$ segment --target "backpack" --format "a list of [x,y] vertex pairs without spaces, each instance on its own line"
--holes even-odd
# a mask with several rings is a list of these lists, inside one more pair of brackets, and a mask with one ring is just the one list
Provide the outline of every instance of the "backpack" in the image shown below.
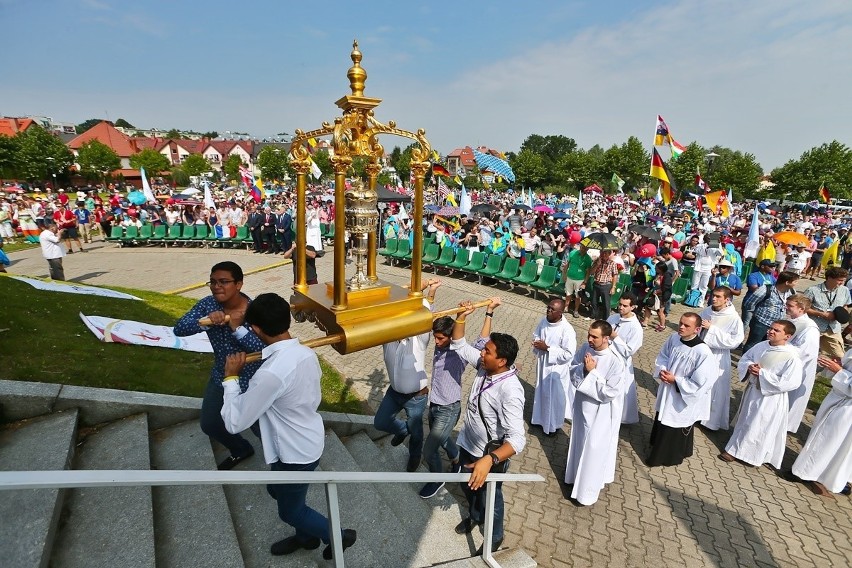
[[683,301],[683,304],[687,306],[696,308],[701,306],[702,302],[702,296],[700,290],[696,289],[691,289]]

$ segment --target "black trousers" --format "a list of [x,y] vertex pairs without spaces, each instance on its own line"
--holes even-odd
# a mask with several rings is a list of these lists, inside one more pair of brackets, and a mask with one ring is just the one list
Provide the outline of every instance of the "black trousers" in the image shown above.
[[610,306],[611,300],[611,295],[612,283],[607,283],[603,284],[594,282],[591,292],[591,304],[592,302],[591,315],[592,319],[606,320],[611,310]]

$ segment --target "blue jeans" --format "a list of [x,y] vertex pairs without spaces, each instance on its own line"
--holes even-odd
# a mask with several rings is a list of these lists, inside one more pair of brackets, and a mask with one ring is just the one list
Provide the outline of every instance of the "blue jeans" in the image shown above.
[[459,456],[459,448],[451,437],[452,431],[460,416],[460,401],[446,405],[430,404],[428,417],[430,430],[424,444],[423,453],[430,472],[437,473],[442,472],[442,462],[437,448],[442,447],[451,461],[457,460]]
[[[423,445],[423,416],[428,399],[428,394],[413,395],[399,393],[389,386],[374,418],[374,426],[378,429],[394,435],[410,435],[409,448],[410,458],[421,458]],[[406,414],[406,421],[400,420],[397,416],[403,409]]]
[[[296,529],[296,537],[303,543],[312,538],[319,538],[324,543],[329,544],[329,526],[327,518],[306,505],[306,495],[310,484],[271,484],[266,486],[268,494],[277,501],[279,518]],[[309,464],[290,464],[277,461],[269,465],[272,471],[314,471],[318,465],[319,459]]]
[[752,316],[749,326],[749,333],[743,348],[743,354],[756,344],[766,340],[767,333],[770,327],[771,326],[759,322]]
[[[242,457],[252,452],[252,444],[239,434],[232,434],[225,429],[224,422],[221,416],[221,412],[223,405],[223,387],[218,382],[211,378],[208,382],[203,398],[200,417],[201,430],[208,436],[226,447],[234,457]],[[251,427],[252,432],[260,439],[260,433],[259,424],[255,422]]]
[[[483,523],[485,518],[486,488],[484,484],[478,491],[472,491],[466,482],[461,482],[461,488],[465,495],[468,502],[468,509],[469,517],[475,522],[479,524]],[[504,535],[504,504],[502,488],[502,482],[496,482],[496,487],[495,506],[493,524],[493,541],[497,541],[502,539]],[[463,466],[474,463],[479,457],[472,456],[468,451],[460,447],[460,462]],[[472,470],[463,467],[462,472],[469,472]]]

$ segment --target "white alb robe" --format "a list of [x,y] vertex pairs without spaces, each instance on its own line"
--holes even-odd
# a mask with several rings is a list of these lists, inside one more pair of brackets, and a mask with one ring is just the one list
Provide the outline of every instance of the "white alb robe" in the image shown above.
[[571,412],[570,407],[566,408],[570,380],[569,375],[570,365],[576,351],[577,346],[575,330],[564,317],[552,324],[544,317],[534,332],[533,339],[543,339],[548,346],[548,351],[533,349],[536,359],[536,383],[531,423],[540,425],[546,434],[559,430],[564,423],[567,414]]
[[[675,428],[688,428],[700,419],[701,404],[718,372],[715,359],[709,347],[702,342],[691,347],[683,343],[679,335],[673,333],[667,340],[655,361],[654,377],[660,382],[657,393],[655,409],[658,414],[658,419],[663,425]],[[675,384],[670,384],[660,381],[659,376],[663,369],[675,374]]]
[[[611,403],[622,391],[622,383],[624,379],[624,360],[609,348],[602,351],[593,350],[586,342],[577,351],[571,364],[571,381],[576,389],[568,458],[566,466],[565,483],[574,485],[571,496],[583,505],[590,505],[596,502],[604,485],[613,481],[615,468],[613,443],[617,443],[617,437],[612,436],[613,430],[619,430],[621,415],[616,413]],[[596,360],[596,368],[585,374],[584,359],[587,352]]]
[[712,325],[707,329],[702,341],[710,348],[719,370],[710,390],[702,403],[701,415],[702,425],[711,430],[727,430],[730,420],[730,405],[732,369],[730,351],[740,345],[744,338],[744,329],[742,320],[733,305],[729,305],[717,312],[710,307],[703,310],[700,315],[702,319],[710,320]]
[[852,477],[852,349],[844,355],[842,362],[843,368],[835,374],[832,380],[832,390],[825,398],[818,411],[811,431],[806,442],[792,468],[794,474],[804,480],[817,481],[834,493],[839,493]]
[[788,344],[771,347],[768,341],[763,341],[750,349],[743,355],[738,365],[738,372],[741,377],[747,377],[749,364],[758,363],[761,368],[758,376],[748,375],[749,384],[743,396],[732,435],[725,449],[727,453],[742,461],[755,466],[770,462],[776,469],[780,468],[785,449],[788,407],[787,393],[797,388],[802,380],[802,366],[797,348]]
[[638,397],[634,373],[633,356],[643,344],[644,338],[644,331],[637,317],[624,318],[617,314],[613,314],[607,320],[617,333],[616,339],[611,342],[611,346],[625,361],[625,379],[622,387],[624,392],[612,403],[621,409],[621,424],[634,424],[639,422]]
[[803,366],[803,376],[802,383],[795,390],[788,393],[789,402],[787,432],[795,433],[799,428],[803,418],[816,377],[817,367],[817,359],[820,346],[820,334],[817,325],[807,314],[803,315],[790,321],[796,326],[796,332],[787,343],[799,349],[800,360]]
[[306,244],[314,247],[315,251],[319,252],[323,250],[319,217],[317,211],[313,209],[309,209],[306,213]]

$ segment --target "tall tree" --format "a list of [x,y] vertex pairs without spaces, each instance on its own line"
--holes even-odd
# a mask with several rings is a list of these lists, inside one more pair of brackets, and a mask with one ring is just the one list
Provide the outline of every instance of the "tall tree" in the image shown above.
[[725,147],[716,146],[711,149],[713,153],[718,154],[714,159],[711,167],[708,163],[708,182],[713,190],[731,190],[735,201],[747,197],[751,198],[759,188],[760,180],[763,174],[763,170],[753,154],[733,150]]
[[259,153],[257,159],[258,166],[261,170],[263,180],[281,180],[287,175],[288,161],[286,150],[272,146],[264,146]]
[[218,138],[219,134],[217,131],[209,131],[202,134],[202,137],[210,139],[213,139]]
[[54,173],[62,177],[74,160],[73,155],[67,147],[60,139],[37,126],[32,126],[16,136],[18,147],[16,166],[19,175],[31,181],[51,179]]
[[90,140],[82,145],[78,151],[77,162],[80,167],[81,174],[88,179],[99,179],[103,176],[105,176],[121,167],[121,161],[118,155],[108,146],[96,140]]
[[91,118],[79,124],[75,127],[76,132],[78,135],[84,133],[104,120],[104,119]]
[[182,138],[181,132],[174,128],[173,128],[166,132],[165,137],[167,138],[174,139],[178,139]]
[[819,185],[826,184],[832,197],[852,199],[852,151],[845,145],[835,140],[804,152],[798,160],[791,160],[771,172],[772,182],[776,184],[774,195],[778,197],[791,198],[798,201],[809,201],[818,198]]
[[365,167],[369,162],[369,158],[365,156],[354,156],[350,168],[351,175],[356,177],[365,181],[367,177]]
[[18,162],[19,143],[18,138],[0,135],[0,178],[12,178],[16,177],[17,166]]
[[322,173],[321,179],[333,176],[334,172],[328,151],[321,149],[316,152],[312,157],[314,161]]
[[614,145],[604,153],[604,178],[597,181],[603,188],[610,187],[613,173],[617,174],[625,183],[625,189],[633,188],[642,186],[649,169],[650,156],[638,138],[631,136],[627,141],[619,146]]
[[188,175],[192,177],[201,175],[201,174],[210,170],[210,165],[204,157],[200,154],[190,154],[181,162],[181,169]]
[[547,177],[548,173],[543,156],[528,149],[522,149],[514,159],[511,165],[516,177],[516,184],[521,187],[530,186],[534,188],[541,188]]
[[239,171],[240,167],[245,165],[239,155],[232,154],[223,162],[223,170],[228,180],[238,180],[240,176]]
[[114,126],[124,128],[128,128],[132,129],[135,128],[133,125],[126,120],[122,118],[120,118],[115,122]]
[[151,176],[168,171],[170,167],[169,159],[165,156],[152,148],[146,148],[129,158],[130,166],[135,169],[145,168],[147,174]]
[[[522,152],[526,150],[541,156],[545,170],[545,176],[541,183],[546,184],[554,184],[559,182],[559,174],[557,169],[557,165],[560,159],[576,150],[577,146],[576,142],[571,138],[561,135],[548,135],[544,136],[536,134],[531,134],[522,144],[520,150]],[[509,156],[511,165],[511,156]]]

